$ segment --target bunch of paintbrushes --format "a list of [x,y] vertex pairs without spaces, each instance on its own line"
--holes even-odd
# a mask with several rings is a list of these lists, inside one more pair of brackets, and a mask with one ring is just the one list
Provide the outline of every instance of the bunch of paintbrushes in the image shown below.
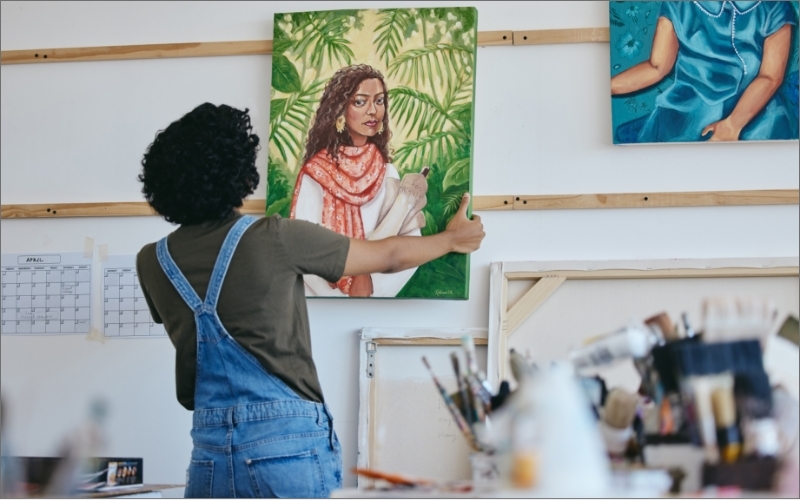
[[456,352],[451,353],[451,359],[458,386],[457,392],[451,395],[441,383],[434,373],[426,357],[421,358],[429,371],[454,421],[464,435],[471,447],[477,451],[486,451],[476,437],[475,425],[486,421],[486,416],[504,400],[508,392],[508,385],[504,382],[505,394],[502,389],[497,396],[493,395],[491,387],[482,371],[478,367],[476,358],[474,341],[471,336],[466,335],[461,338],[465,361],[463,374],[459,362],[459,358]]

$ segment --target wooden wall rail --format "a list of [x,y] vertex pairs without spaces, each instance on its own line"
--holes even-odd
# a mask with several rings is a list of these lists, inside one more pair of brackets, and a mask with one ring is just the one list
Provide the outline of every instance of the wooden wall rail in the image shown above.
[[[473,196],[473,207],[475,211],[582,209],[593,208],[638,208],[712,206],[798,204],[800,200],[800,190],[752,190],[744,191],[671,192],[598,194],[560,195],[505,195]],[[21,204],[1,205],[1,215],[2,219],[21,218],[95,217],[114,216],[147,216],[155,214],[145,201],[135,202]],[[241,211],[248,214],[264,214],[266,209],[266,199],[250,199],[245,201]]]
[[[473,206],[475,211],[496,210],[537,210],[599,208],[625,208],[799,204],[799,190],[749,190],[744,191],[670,192],[557,195],[495,195],[474,197]],[[13,50],[0,52],[0,64],[12,64],[115,60],[272,54],[272,40],[247,41],[182,43],[117,46]],[[145,202],[108,202],[104,203],[67,203],[2,205],[2,218],[24,218],[120,216],[142,216],[155,214]],[[478,32],[478,46],[484,46],[609,42],[609,28],[579,28],[570,29],[513,31],[507,30]],[[265,200],[245,200],[242,212],[254,214],[265,213]]]
[[[0,64],[18,64],[142,59],[250,55],[266,55],[272,53],[272,40],[205,42],[86,47],[26,49],[27,50],[8,50],[0,52]],[[579,28],[572,29],[513,31],[509,30],[489,31],[478,31],[478,46],[550,44],[596,42],[609,42],[609,28]]]

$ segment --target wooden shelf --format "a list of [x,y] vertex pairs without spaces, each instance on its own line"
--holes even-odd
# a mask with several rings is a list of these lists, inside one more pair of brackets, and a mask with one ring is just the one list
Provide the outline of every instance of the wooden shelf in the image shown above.
[[[775,205],[796,204],[800,203],[800,190],[753,190],[745,191],[669,192],[596,194],[560,195],[507,195],[473,196],[473,211],[528,210],[592,209],[603,208],[650,208],[751,205]],[[1,205],[1,219],[24,218],[102,217],[117,216],[144,216],[157,215],[145,201],[133,202],[24,204]],[[244,202],[241,212],[248,214],[264,214],[266,210],[266,199],[249,199]]]
[[513,45],[563,44],[568,43],[579,43],[608,42],[610,39],[609,28],[580,28],[576,29],[535,30],[513,31]]
[[[46,204],[29,204],[1,205],[0,215],[2,219],[21,218],[53,218],[76,217],[109,217],[132,216],[148,216],[157,215],[146,201],[138,201],[135,202],[60,203]],[[240,212],[248,214],[264,214],[266,209],[266,199],[246,200]]]
[[514,210],[536,210],[596,208],[633,208],[718,206],[798,204],[800,191],[796,190],[745,190],[741,191],[670,192],[559,195],[514,196]]
[[[798,204],[798,190],[748,190],[740,191],[625,193],[554,195],[503,195],[473,196],[474,211],[583,209],[590,208],[628,208]],[[143,59],[185,57],[197,57],[272,54],[272,40],[209,42],[18,50],[0,52],[0,64],[11,64]],[[145,202],[109,202],[105,203],[67,203],[2,205],[2,218],[94,217],[103,216],[146,216],[155,214]],[[579,43],[600,43],[609,41],[609,28],[579,28],[573,29],[506,31],[478,31],[478,45],[483,46]],[[265,200],[245,200],[242,213],[264,214]]]
[[[247,41],[198,42],[85,47],[24,49],[0,51],[0,64],[6,65],[13,64],[71,62],[196,57],[256,55],[268,55],[272,53],[272,40],[253,40]],[[479,31],[477,43],[479,47],[496,46],[597,42],[609,42],[609,28],[579,28],[574,29],[512,31],[508,30],[488,31]]]

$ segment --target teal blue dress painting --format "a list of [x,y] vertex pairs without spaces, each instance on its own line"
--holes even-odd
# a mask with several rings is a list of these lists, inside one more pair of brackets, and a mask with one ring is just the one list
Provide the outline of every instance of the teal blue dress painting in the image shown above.
[[798,140],[798,57],[797,42],[798,2],[730,2],[668,1],[664,2],[610,2],[611,80],[613,134],[614,144],[676,142]]

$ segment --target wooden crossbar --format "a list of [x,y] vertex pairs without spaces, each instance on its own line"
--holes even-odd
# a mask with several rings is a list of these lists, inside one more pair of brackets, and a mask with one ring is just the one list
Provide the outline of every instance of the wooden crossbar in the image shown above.
[[[252,40],[246,41],[193,42],[183,43],[148,44],[111,46],[27,49],[23,50],[7,50],[0,52],[0,64],[20,64],[95,61],[199,57],[256,55],[268,55],[272,53],[273,45],[272,40]],[[513,30],[479,31],[477,42],[479,47],[543,44],[578,43],[587,42],[609,42],[609,28],[578,28],[571,29],[512,31]]]
[[[547,210],[601,208],[633,208],[668,207],[799,204],[800,190],[751,190],[747,191],[726,191],[650,193],[587,194],[575,195],[494,195],[473,197],[473,211],[518,210]],[[143,216],[156,215],[145,201],[129,202],[9,204],[0,206],[0,215],[3,219],[18,218],[97,217],[112,216]],[[247,199],[240,211],[247,214],[263,214],[266,210],[266,199]]]

